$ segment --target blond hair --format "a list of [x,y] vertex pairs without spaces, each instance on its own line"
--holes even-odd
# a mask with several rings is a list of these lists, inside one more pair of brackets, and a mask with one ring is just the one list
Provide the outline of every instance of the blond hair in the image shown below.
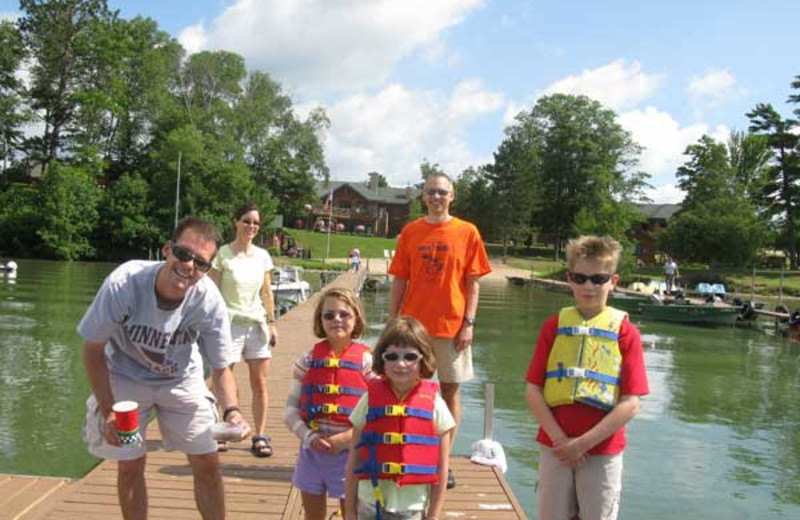
[[319,338],[325,338],[326,334],[323,327],[322,320],[322,311],[326,299],[330,297],[337,298],[350,308],[354,316],[354,327],[351,336],[353,338],[358,338],[363,335],[366,327],[364,312],[359,299],[356,294],[349,290],[344,288],[331,288],[322,293],[317,303],[313,316],[314,330],[315,335]]
[[619,242],[608,236],[604,236],[600,237],[592,235],[585,235],[570,240],[566,247],[566,255],[568,267],[571,271],[578,259],[593,260],[599,262],[605,267],[609,268],[609,272],[615,273],[617,269],[623,248]]

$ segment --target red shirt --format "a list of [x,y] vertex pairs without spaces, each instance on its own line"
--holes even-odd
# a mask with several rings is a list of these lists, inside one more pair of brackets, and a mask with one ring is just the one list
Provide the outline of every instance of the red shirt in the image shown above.
[[[640,396],[648,394],[649,390],[643,356],[643,351],[639,330],[625,318],[620,327],[619,336],[619,344],[622,360],[620,379],[620,396],[633,395]],[[586,432],[603,419],[606,414],[604,410],[579,403],[550,408],[555,419],[568,437],[577,437]],[[543,389],[548,359],[557,334],[558,315],[548,319],[542,327],[533,356],[526,375],[527,382]],[[587,452],[592,455],[610,455],[621,453],[626,445],[625,430],[624,426]],[[545,431],[540,426],[537,437],[537,441],[552,448],[553,443]]]

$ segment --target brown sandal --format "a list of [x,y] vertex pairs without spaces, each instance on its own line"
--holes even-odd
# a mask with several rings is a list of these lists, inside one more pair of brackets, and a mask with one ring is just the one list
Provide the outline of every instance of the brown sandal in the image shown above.
[[252,437],[252,442],[250,450],[254,456],[261,458],[269,457],[273,454],[273,450],[270,443],[271,439],[268,435],[256,435]]

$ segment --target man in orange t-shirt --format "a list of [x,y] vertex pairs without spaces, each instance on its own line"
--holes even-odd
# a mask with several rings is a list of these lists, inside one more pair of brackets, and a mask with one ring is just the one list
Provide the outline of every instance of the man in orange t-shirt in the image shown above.
[[[400,314],[413,317],[423,323],[432,338],[442,395],[456,422],[451,439],[451,447],[461,419],[459,384],[473,379],[471,346],[479,295],[479,278],[492,270],[479,232],[473,224],[450,215],[449,207],[454,198],[452,180],[444,173],[434,173],[426,179],[423,198],[428,210],[427,215],[408,224],[402,230],[389,271],[394,278],[390,300],[390,318]],[[451,473],[448,479],[448,488],[454,487],[455,483]]]

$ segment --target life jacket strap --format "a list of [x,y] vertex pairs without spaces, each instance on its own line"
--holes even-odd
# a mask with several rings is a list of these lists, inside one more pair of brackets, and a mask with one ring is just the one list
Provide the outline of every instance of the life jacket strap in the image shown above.
[[317,359],[309,361],[309,368],[342,368],[362,371],[362,364],[338,358],[325,358],[323,359]]
[[383,444],[386,445],[412,444],[433,446],[437,446],[441,443],[439,437],[395,432],[379,432],[370,431],[362,433],[361,441],[359,442],[357,447],[365,445]]
[[545,377],[548,378],[556,378],[559,382],[564,378],[584,378],[591,379],[608,384],[618,385],[620,378],[600,373],[592,370],[579,367],[564,367],[562,363],[558,363],[558,369],[546,372]]
[[409,407],[405,405],[388,405],[381,407],[369,407],[367,415],[367,423],[385,417],[412,417],[430,420],[433,420],[433,411]]
[[309,384],[303,387],[304,392],[311,393],[318,393],[330,395],[351,395],[360,396],[366,393],[366,389],[357,388],[334,384],[315,385]]
[[615,332],[598,328],[585,326],[574,326],[570,327],[561,327],[557,328],[557,335],[578,336],[593,336],[618,341],[619,334]]
[[337,404],[333,403],[324,403],[311,407],[311,408],[315,416],[320,413],[331,415],[336,414],[350,415],[354,408],[341,406]]

